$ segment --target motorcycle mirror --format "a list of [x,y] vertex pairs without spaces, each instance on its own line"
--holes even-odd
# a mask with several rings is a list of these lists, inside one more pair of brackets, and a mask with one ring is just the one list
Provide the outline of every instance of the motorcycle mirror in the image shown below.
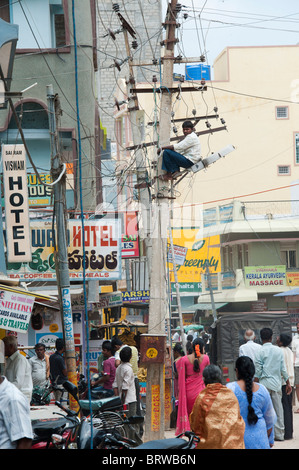
[[67,381],[63,383],[63,386],[67,392],[71,394],[76,400],[77,398],[78,388],[72,383],[69,381]]
[[132,424],[140,424],[144,422],[144,417],[135,415],[136,416],[132,416],[128,418],[129,423]]

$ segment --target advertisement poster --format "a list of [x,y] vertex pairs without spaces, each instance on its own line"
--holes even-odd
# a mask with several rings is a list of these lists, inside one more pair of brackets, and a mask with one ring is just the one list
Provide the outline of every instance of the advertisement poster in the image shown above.
[[22,333],[26,333],[28,329],[35,298],[34,296],[21,293],[12,292],[4,290],[0,290],[0,328],[2,329],[9,330]]
[[245,285],[247,288],[254,287],[259,287],[266,288],[275,286],[284,287],[286,286],[286,265],[279,265],[277,266],[262,266],[244,267]]
[[[80,220],[69,220],[67,234],[68,241],[68,258],[69,276],[71,280],[78,279],[83,279],[83,266],[85,269],[85,276],[87,279],[106,280],[117,280],[121,278],[121,236],[120,221],[112,219],[106,220],[98,220],[84,221],[84,237],[85,255],[84,257],[82,230],[82,224]],[[54,257],[54,244],[52,226],[52,221],[45,222],[31,222],[32,261],[28,263],[8,263],[7,268],[7,277],[26,281],[37,280],[51,281],[56,279],[56,275]]]
[[[187,229],[173,229],[173,243],[178,246],[186,248],[186,257],[183,264],[177,266],[178,283],[193,283],[201,281],[201,274],[206,272],[207,265],[209,267],[210,273],[213,274],[221,272],[220,239],[219,235],[214,236],[204,239],[197,239],[198,229]],[[170,271],[170,281],[175,282],[173,273]],[[171,271],[172,268],[172,264],[167,265]]]

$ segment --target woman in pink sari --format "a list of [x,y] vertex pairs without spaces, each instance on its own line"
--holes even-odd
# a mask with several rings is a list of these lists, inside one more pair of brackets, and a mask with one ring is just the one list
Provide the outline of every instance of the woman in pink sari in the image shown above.
[[187,431],[191,430],[189,422],[189,416],[192,410],[195,400],[199,394],[205,387],[202,374],[205,367],[210,364],[209,357],[204,352],[204,342],[201,338],[197,338],[192,342],[193,353],[182,357],[176,363],[178,375],[179,398],[178,403],[178,410],[176,432],[175,434],[178,435]]

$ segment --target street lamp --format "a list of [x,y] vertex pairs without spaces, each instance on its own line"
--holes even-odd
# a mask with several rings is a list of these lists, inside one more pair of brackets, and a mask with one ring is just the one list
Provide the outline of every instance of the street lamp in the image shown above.
[[12,79],[12,75],[13,65],[17,41],[18,39],[18,25],[11,24],[6,22],[0,18],[0,107],[5,109],[6,105],[6,100],[7,96],[11,96],[10,89]]

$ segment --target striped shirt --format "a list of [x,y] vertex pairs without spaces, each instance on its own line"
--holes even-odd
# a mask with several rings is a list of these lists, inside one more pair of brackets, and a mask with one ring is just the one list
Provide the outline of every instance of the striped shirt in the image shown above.
[[13,449],[17,447],[17,441],[23,438],[33,439],[33,435],[30,416],[30,409],[28,401],[22,392],[20,392],[17,387],[8,381],[6,377],[2,377],[3,381],[0,385],[0,449]]

